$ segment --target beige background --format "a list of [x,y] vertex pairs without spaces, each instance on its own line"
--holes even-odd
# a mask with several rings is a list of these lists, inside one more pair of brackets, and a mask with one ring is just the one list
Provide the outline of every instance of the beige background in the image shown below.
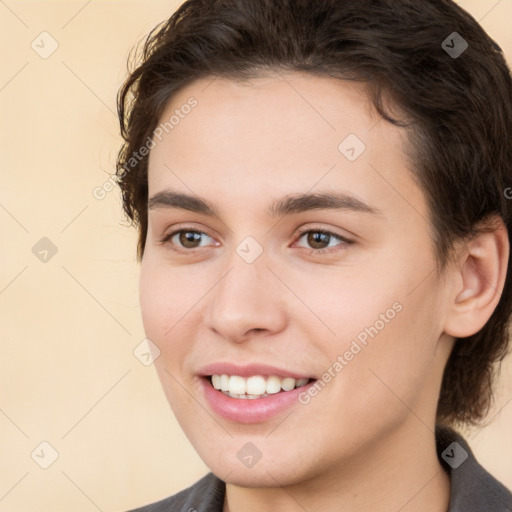
[[[152,366],[145,367],[132,353],[144,337],[138,302],[138,268],[135,258],[136,233],[125,222],[117,188],[100,201],[92,195],[93,188],[104,185],[113,169],[119,142],[114,96],[125,75],[127,53],[140,38],[175,10],[181,1],[0,1],[0,42],[3,50],[0,72],[1,143],[0,242],[0,511],[121,511],[168,496],[197,480],[207,469],[187,441],[169,409]],[[469,441],[481,463],[512,489],[512,364],[510,356],[504,368],[492,423],[480,432],[471,431]],[[511,0],[460,1],[478,19],[512,59]],[[42,263],[31,249],[45,236],[57,247],[57,254]],[[51,461],[51,449],[39,443],[46,441],[59,455],[47,470],[39,466]],[[32,41],[40,54],[50,50],[52,44],[59,44],[56,51],[44,59],[31,47]]]

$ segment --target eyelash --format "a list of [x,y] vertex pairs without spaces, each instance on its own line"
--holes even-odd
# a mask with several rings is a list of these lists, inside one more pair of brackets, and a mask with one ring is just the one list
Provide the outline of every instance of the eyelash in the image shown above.
[[[315,253],[316,254],[323,254],[336,252],[344,249],[337,249],[338,246],[349,245],[353,243],[353,241],[333,232],[318,228],[310,228],[303,228],[299,229],[298,234],[295,238],[294,243],[300,240],[305,234],[312,233],[320,233],[331,237],[337,239],[342,243],[334,247],[321,249],[309,249],[309,254]],[[159,241],[161,245],[168,244],[173,237],[177,234],[185,232],[191,232],[211,236],[204,232],[191,227],[184,227],[174,231],[166,235]],[[181,254],[194,255],[199,248],[189,249],[177,249],[173,248],[172,250]],[[306,249],[304,246],[302,249]]]
[[[343,246],[349,245],[354,242],[336,233],[326,230],[318,228],[302,228],[298,230],[298,234],[294,241],[294,243],[300,240],[305,234],[312,233],[318,233],[326,235],[330,237],[338,240],[342,242],[334,247],[329,247],[322,249],[309,249],[309,253],[324,254],[337,252],[343,250]],[[302,249],[306,249],[304,246]]]

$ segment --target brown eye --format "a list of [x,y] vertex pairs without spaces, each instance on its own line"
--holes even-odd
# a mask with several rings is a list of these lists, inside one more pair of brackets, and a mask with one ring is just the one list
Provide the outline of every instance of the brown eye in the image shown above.
[[181,231],[177,233],[179,234],[178,239],[180,243],[185,248],[195,248],[198,246],[197,243],[201,241],[201,233],[196,231]]
[[176,247],[175,251],[192,250],[208,245],[207,243],[200,243],[204,240],[211,237],[205,233],[200,231],[189,229],[181,229],[168,234],[159,242],[162,244],[169,244],[172,246]]
[[328,246],[332,235],[322,232],[315,231],[311,231],[306,233],[307,237],[306,236],[307,242],[312,248],[318,249],[322,249]]
[[[311,229],[309,230],[303,230],[297,241],[305,239],[307,246],[299,245],[300,247],[309,248],[311,249],[311,253],[316,253],[320,254],[324,253],[335,252],[339,250],[343,250],[348,245],[353,242],[340,235],[328,231],[316,229]],[[339,243],[330,243],[334,241]]]

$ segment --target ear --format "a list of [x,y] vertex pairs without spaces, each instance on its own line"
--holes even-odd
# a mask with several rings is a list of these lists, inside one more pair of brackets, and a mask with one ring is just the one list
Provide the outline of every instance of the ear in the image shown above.
[[494,216],[484,224],[485,231],[464,242],[462,250],[456,264],[451,271],[453,285],[450,294],[444,332],[456,338],[462,338],[470,336],[482,329],[492,314],[500,299],[504,286],[507,270],[510,247],[507,229],[501,217]]

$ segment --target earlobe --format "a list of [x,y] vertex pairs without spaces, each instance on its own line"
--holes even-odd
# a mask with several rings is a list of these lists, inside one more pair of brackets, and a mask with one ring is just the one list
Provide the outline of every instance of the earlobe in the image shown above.
[[470,336],[481,330],[492,314],[498,303],[502,293],[506,275],[510,248],[507,230],[503,220],[499,217],[494,217],[486,225],[488,229],[465,242],[464,251],[453,271],[453,284],[450,302],[444,332],[456,338],[461,338]]

